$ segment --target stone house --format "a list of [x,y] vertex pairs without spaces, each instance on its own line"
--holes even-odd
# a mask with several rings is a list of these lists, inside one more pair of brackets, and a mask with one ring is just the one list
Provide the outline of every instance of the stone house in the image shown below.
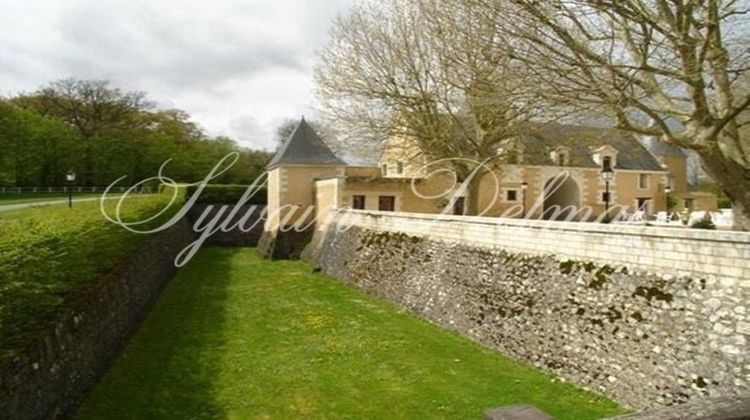
[[[481,177],[479,207],[483,217],[569,218],[576,220],[593,220],[605,211],[609,188],[609,206],[619,206],[630,213],[642,212],[647,216],[667,209],[667,185],[678,203],[670,211],[681,211],[684,206],[694,210],[714,210],[717,198],[711,194],[690,191],[688,187],[686,156],[677,148],[648,148],[631,135],[612,129],[549,124],[529,131],[514,143],[511,157],[493,165],[492,172]],[[347,206],[357,209],[406,212],[463,214],[464,200],[455,188],[453,179],[444,173],[430,177],[431,167],[425,167],[426,159],[416,146],[406,139],[394,138],[388,141],[378,161],[365,165],[351,165],[337,157],[303,118],[268,165],[269,219],[266,230],[275,230],[280,226],[323,219],[329,208]],[[562,210],[570,206],[589,209],[588,213],[573,214]],[[608,184],[602,172],[612,172]]]

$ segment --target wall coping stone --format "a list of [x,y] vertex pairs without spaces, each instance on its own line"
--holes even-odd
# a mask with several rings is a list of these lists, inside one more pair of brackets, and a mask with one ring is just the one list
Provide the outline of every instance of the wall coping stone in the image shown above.
[[738,243],[750,245],[750,232],[708,230],[687,228],[676,228],[618,224],[610,224],[583,222],[572,222],[520,219],[494,217],[474,216],[440,215],[421,213],[395,212],[366,210],[336,209],[339,214],[348,213],[370,216],[375,218],[385,216],[394,218],[466,223],[484,225],[522,227],[560,231],[574,231],[578,232],[629,235],[676,239],[689,239],[707,241]]
[[713,282],[718,281],[750,288],[750,233],[624,225],[513,219],[470,216],[460,216],[362,210],[336,209],[333,220],[336,229],[356,226],[403,233],[446,242],[470,245],[496,250],[501,249],[537,255],[553,255],[561,260],[575,260],[595,262],[655,273],[665,276],[689,276]]

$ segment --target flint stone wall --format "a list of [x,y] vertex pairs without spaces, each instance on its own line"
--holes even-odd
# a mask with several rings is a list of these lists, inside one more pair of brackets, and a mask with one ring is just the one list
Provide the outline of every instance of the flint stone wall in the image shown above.
[[[220,230],[216,232],[207,239],[203,246],[234,247],[257,247],[264,230],[264,206],[250,205],[240,207],[235,215],[227,221],[229,227],[236,227],[227,231]],[[230,212],[234,209],[233,205],[214,204],[216,205],[199,204],[192,207],[188,213],[188,217],[194,229],[196,224],[201,228],[214,219],[221,210],[219,217],[219,225],[223,224]]]
[[726,420],[747,420],[750,416],[750,396],[742,397],[723,397],[707,399],[703,399],[675,406],[667,407],[660,407],[629,415],[617,417],[610,420]]
[[[713,246],[734,251],[718,258],[734,255],[750,257],[750,244],[745,237],[714,232],[673,232],[673,237],[640,235],[630,227],[603,226],[614,244],[624,239],[640,242],[638,250],[615,248],[605,251],[569,246],[587,236],[601,235],[596,226],[578,226],[578,232],[565,232],[568,224],[548,225],[549,232],[540,231],[532,221],[492,225],[479,218],[451,218],[427,228],[424,221],[435,216],[356,212],[345,217],[340,213],[316,253],[316,263],[325,272],[393,302],[436,323],[451,328],[504,353],[635,408],[645,408],[682,403],[703,398],[747,395],[749,391],[750,361],[747,344],[750,334],[747,312],[749,280],[701,273],[698,267],[660,268],[650,264],[621,263],[627,253],[641,254],[664,245],[678,252],[684,245],[687,258],[711,254]],[[740,274],[746,272],[748,261],[731,261]],[[701,234],[714,234],[712,241],[701,242]],[[562,248],[564,256],[546,250]],[[348,230],[337,229],[343,222],[349,226]],[[605,242],[594,237],[593,244]],[[537,244],[545,249],[531,250]]]
[[177,270],[174,264],[175,256],[195,238],[187,221],[183,220],[150,239],[125,263],[115,271],[118,275],[110,281],[103,282],[76,301],[51,331],[33,342],[25,351],[0,371],[0,418],[17,419],[46,419],[68,417],[78,406],[84,397],[123,349],[150,309],[164,286]]

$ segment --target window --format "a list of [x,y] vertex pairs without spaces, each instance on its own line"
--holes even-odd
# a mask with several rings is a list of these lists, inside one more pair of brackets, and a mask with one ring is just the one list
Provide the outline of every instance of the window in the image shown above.
[[518,151],[514,149],[511,149],[508,153],[507,157],[509,165],[510,164],[515,165],[520,163],[520,159]]
[[383,164],[381,168],[381,172],[383,176],[387,176],[388,174],[388,166],[387,164]]
[[403,163],[401,162],[397,162],[396,165],[396,173],[400,175],[401,174],[403,173]]
[[602,169],[605,170],[611,170],[612,168],[612,158],[609,156],[606,156],[602,157]]
[[352,208],[358,210],[364,210],[365,208],[366,201],[366,197],[363,195],[354,195],[352,198]]
[[395,197],[393,196],[379,196],[378,209],[378,210],[383,211],[395,211]]
[[639,174],[638,185],[640,189],[648,189],[650,184],[650,176],[647,174]]
[[518,191],[516,190],[506,190],[506,201],[510,202],[514,202],[518,201]]
[[453,214],[456,215],[464,215],[465,213],[465,199],[464,197],[461,197],[457,198],[454,204],[453,210]]

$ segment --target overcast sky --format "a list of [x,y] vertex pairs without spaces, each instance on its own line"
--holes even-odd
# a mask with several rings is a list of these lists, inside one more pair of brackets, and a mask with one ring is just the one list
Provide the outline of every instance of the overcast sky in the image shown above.
[[325,45],[330,21],[350,8],[354,0],[151,0],[0,0],[0,94],[7,95],[33,90],[53,80],[70,77],[89,79],[107,79],[123,89],[146,91],[159,107],[184,109],[212,135],[228,135],[251,147],[273,147],[273,130],[282,119],[310,113],[313,102],[312,70],[316,50]]

